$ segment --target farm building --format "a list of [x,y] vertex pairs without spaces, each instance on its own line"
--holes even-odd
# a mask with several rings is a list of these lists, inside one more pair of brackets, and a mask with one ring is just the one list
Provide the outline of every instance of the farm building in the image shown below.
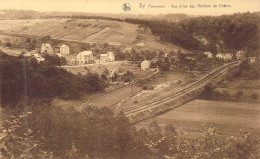
[[144,70],[150,69],[150,67],[151,63],[149,61],[145,60],[141,63],[141,69]]
[[109,62],[109,58],[108,54],[101,54],[100,57],[100,63],[104,63]]
[[233,54],[231,53],[218,53],[216,56],[216,58],[226,60],[224,61],[232,60]]
[[43,43],[41,46],[41,53],[42,55],[47,54],[53,54],[53,50],[50,44],[46,43]]
[[111,62],[115,61],[115,57],[113,52],[109,52],[107,53],[109,60],[109,62]]
[[205,56],[206,54],[208,58],[213,58],[213,56],[211,52],[204,52]]
[[248,60],[249,58],[249,63],[251,63],[251,64],[256,62],[256,57],[249,57]]
[[62,45],[60,48],[60,53],[63,54],[69,54],[70,52],[69,47],[66,45]]
[[94,62],[94,58],[92,52],[93,51],[82,51],[84,52],[80,52],[77,56],[77,64],[82,64],[93,63]]

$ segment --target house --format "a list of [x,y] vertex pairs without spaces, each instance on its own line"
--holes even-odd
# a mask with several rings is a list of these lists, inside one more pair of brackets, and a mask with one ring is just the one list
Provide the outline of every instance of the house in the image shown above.
[[70,52],[69,47],[66,45],[62,45],[60,48],[60,53],[63,54],[69,54]]
[[245,54],[246,53],[242,50],[238,51],[236,54],[236,58],[239,59],[243,59]]
[[217,57],[215,58],[222,59],[225,61],[232,60],[233,54],[231,53],[219,53],[215,56]]
[[248,57],[249,63],[251,63],[251,64],[256,62],[256,57]]
[[53,54],[53,50],[50,44],[46,43],[43,43],[41,46],[41,53],[42,55],[47,54]]
[[43,61],[44,61],[46,60],[42,57],[41,56],[40,54],[33,54],[33,58],[34,56],[38,63],[39,63]]
[[150,67],[151,63],[149,61],[145,60],[141,63],[141,69],[144,70],[150,69]]
[[82,64],[93,63],[94,62],[94,58],[92,52],[93,51],[82,51],[84,52],[80,52],[77,56],[77,64],[80,64],[78,65]]
[[109,58],[108,54],[101,54],[100,57],[100,63],[104,63],[109,62]]
[[208,58],[213,58],[213,56],[211,52],[204,52],[205,56],[206,54]]
[[111,62],[115,61],[115,57],[113,52],[109,52],[107,53],[109,60],[109,62]]

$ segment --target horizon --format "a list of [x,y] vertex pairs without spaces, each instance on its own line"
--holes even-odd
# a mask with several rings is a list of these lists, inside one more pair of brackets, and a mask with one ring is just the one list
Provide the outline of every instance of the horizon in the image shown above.
[[[113,1],[98,0],[92,1],[94,0],[0,0],[0,10],[7,10],[11,9],[18,10],[29,10],[43,12],[71,12],[78,13],[101,14],[114,14],[137,15],[149,15],[172,14],[184,14],[198,16],[207,16],[205,15],[213,16],[217,16],[225,14],[229,14],[249,12],[260,12],[260,0],[251,0],[249,4],[247,0],[159,0],[123,0],[111,0]],[[197,4],[213,5],[214,4],[218,5],[221,4],[228,4],[232,7],[202,8],[198,8]],[[169,6],[174,5],[191,5],[191,4],[195,5],[195,8],[182,8],[184,9],[176,8],[174,9]],[[125,2],[131,4],[131,10],[128,12],[123,11],[122,6]],[[165,8],[157,8],[155,9],[147,8],[147,4],[156,5],[163,5],[168,6]],[[140,3],[145,4],[146,8],[143,9],[139,7]]]

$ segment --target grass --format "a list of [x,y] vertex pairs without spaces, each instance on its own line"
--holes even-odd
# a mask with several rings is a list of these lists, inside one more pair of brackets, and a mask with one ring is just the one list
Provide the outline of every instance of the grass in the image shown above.
[[259,104],[255,103],[254,104],[244,103],[225,102],[217,101],[194,100],[160,116],[142,122],[137,126],[146,126],[151,122],[149,121],[155,120],[162,126],[166,124],[172,124],[177,128],[179,128],[185,132],[189,133],[190,137],[194,137],[194,134],[198,135],[200,133],[200,129],[204,128],[208,126],[212,126],[216,127],[218,134],[226,136],[238,135],[241,129],[247,130],[252,132],[260,136],[260,115],[259,117],[260,109]]

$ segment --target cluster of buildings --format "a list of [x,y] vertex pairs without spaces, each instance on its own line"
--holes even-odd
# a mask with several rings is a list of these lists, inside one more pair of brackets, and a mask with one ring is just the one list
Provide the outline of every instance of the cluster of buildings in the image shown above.
[[[92,51],[83,51],[79,53],[78,53],[76,57],[77,58],[73,58],[70,63],[73,64],[81,65],[85,64],[98,63],[104,63],[111,62],[115,61],[115,57],[113,52],[109,52],[105,54],[100,54],[99,59],[96,59],[94,56]],[[62,45],[60,48],[60,53],[54,53],[54,52],[50,44],[46,43],[45,43],[41,45],[41,52],[40,50],[41,55],[50,54],[50,55],[54,55],[54,54],[60,57],[64,57],[64,55],[66,55],[70,54],[70,50],[68,46],[66,45]]]
[[52,55],[56,55],[60,57],[65,57],[63,56],[69,54],[69,47],[66,45],[62,45],[60,48],[60,53],[54,53],[54,51],[51,45],[47,43],[43,43],[41,46],[41,47],[40,51],[35,50],[31,50],[31,51],[26,53],[25,51],[23,54],[23,56],[28,58],[32,57],[36,59],[39,64],[41,62],[44,61],[46,60],[41,56],[43,56],[47,54]]
[[[256,57],[250,57],[246,58],[245,55],[245,51],[241,50],[236,53],[235,54],[231,53],[217,53],[216,56],[217,59],[223,59],[225,61],[230,61],[234,58],[238,59],[239,60],[243,60],[247,59],[250,63],[255,63],[256,61]],[[213,54],[210,52],[204,52],[205,55],[209,58],[213,58]]]
[[77,58],[72,59],[71,64],[75,64],[79,65],[88,64],[94,63],[99,64],[110,62],[111,62],[115,61],[115,57],[113,52],[109,52],[105,54],[101,54],[100,53],[99,58],[96,59],[94,56],[92,51],[85,51],[78,53],[79,54],[75,57]]
[[[70,63],[76,65],[81,65],[94,63],[99,64],[111,62],[115,61],[115,57],[113,52],[108,52],[105,54],[101,54],[97,57],[94,57],[93,52],[91,51],[83,51],[79,53],[78,53],[76,57],[71,60]],[[53,55],[56,55],[60,57],[64,57],[64,55],[66,55],[70,54],[70,50],[69,46],[65,45],[61,45],[59,53],[54,53],[54,51],[51,45],[47,43],[43,43],[41,46],[40,55],[36,50],[32,50],[30,55],[28,54],[24,54],[24,56],[32,56],[36,58],[38,62],[42,62],[45,59],[41,56],[47,54]],[[246,58],[245,56],[245,52],[242,50],[234,54],[232,53],[217,53],[216,56],[217,59],[222,59],[225,61],[230,61],[235,58],[239,60],[243,60],[245,59],[249,60],[250,63],[254,63],[257,59],[254,57],[250,57]],[[150,61],[144,60],[141,64],[141,69],[144,70],[150,69],[151,63]],[[208,58],[213,58],[213,54],[210,52],[204,52],[204,53],[207,57]]]

